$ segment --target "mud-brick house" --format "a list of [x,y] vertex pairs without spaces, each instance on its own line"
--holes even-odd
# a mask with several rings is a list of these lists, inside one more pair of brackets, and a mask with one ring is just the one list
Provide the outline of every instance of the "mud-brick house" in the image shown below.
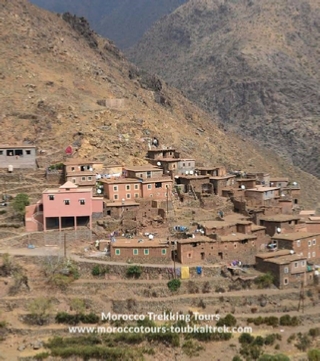
[[247,174],[246,172],[246,177],[249,178],[255,178],[256,180],[256,184],[258,185],[265,186],[269,186],[270,184],[270,175],[269,173],[261,172],[248,172]]
[[276,187],[268,187],[256,186],[255,188],[247,189],[245,190],[244,195],[247,201],[252,205],[260,205],[267,206],[274,205],[278,204],[278,201],[280,197],[280,188]]
[[118,179],[102,179],[99,181],[103,184],[104,194],[105,198],[106,198],[112,202],[119,202],[137,199],[141,197],[141,180],[134,178],[120,178]]
[[111,260],[116,261],[120,261],[125,262],[129,261],[143,263],[161,263],[166,264],[171,262],[172,256],[172,248],[167,240],[156,240],[158,239],[149,240],[145,238],[141,239],[136,238],[134,239],[127,239],[117,238],[115,242],[111,242],[110,247],[110,252]]
[[148,150],[147,157],[148,161],[158,161],[164,159],[176,159],[180,158],[180,153],[177,152],[176,149],[172,148],[164,148],[162,149],[152,149]]
[[254,265],[255,261],[255,256],[259,250],[260,251],[265,248],[264,238],[259,238],[254,234],[232,233],[231,234],[217,237],[218,245],[217,251],[219,260],[226,263],[230,263],[235,260],[240,261],[246,265]]
[[307,257],[309,262],[319,262],[320,258],[320,233],[304,232],[294,232],[296,233],[291,233],[275,235],[272,238],[272,242],[277,245],[278,250],[283,249],[293,250],[298,255]]
[[269,182],[270,187],[276,187],[283,188],[287,187],[289,183],[289,179],[285,177],[270,177],[270,184]]
[[141,197],[145,199],[165,200],[166,199],[171,200],[171,196],[173,184],[171,177],[166,177],[162,176],[164,177],[154,178],[149,178],[144,180],[140,183],[141,187]]
[[187,193],[191,191],[195,193],[196,192],[202,194],[204,193],[213,194],[213,186],[210,182],[210,177],[207,175],[201,175],[197,176],[193,175],[183,175],[179,176],[175,176],[175,181],[176,183],[182,191],[182,192]]
[[210,183],[214,184],[213,185],[213,188],[214,194],[221,196],[222,196],[223,190],[225,188],[234,187],[236,175],[227,174],[223,176],[214,176],[210,177]]
[[145,180],[145,179],[156,178],[161,178],[163,174],[163,169],[152,165],[143,165],[141,166],[124,167],[124,173],[125,177],[130,178],[135,178]]
[[76,230],[77,227],[84,226],[91,228],[93,219],[99,218],[103,213],[103,197],[94,197],[92,188],[84,187],[79,187],[71,182],[67,182],[58,188],[52,189],[46,189],[42,194],[42,199],[37,204],[28,206],[26,208],[25,222],[27,231],[49,230],[56,229],[60,230],[71,227]]
[[213,239],[206,237],[197,237],[195,238],[181,239],[177,241],[177,260],[182,264],[187,264],[198,263],[200,264],[206,261],[217,262],[218,258],[217,249],[217,241]]
[[31,145],[0,145],[0,168],[7,168],[9,171],[13,171],[15,169],[37,169],[36,160],[36,147]]
[[103,163],[101,162],[79,159],[70,159],[63,164],[64,168],[64,173],[65,181],[68,181],[82,187],[94,187],[96,184],[96,174],[101,172],[103,168]]
[[[104,215],[109,216],[110,216],[115,219],[120,219],[123,214],[129,214],[127,213],[136,214],[136,212],[138,212],[140,204],[134,201],[130,201],[124,200],[126,201],[112,202],[106,202],[105,205],[104,211]],[[134,216],[131,217],[134,218]]]
[[251,233],[252,222],[245,220],[238,220],[230,221],[223,220],[219,221],[209,221],[197,222],[197,229],[204,229],[204,235],[209,237],[217,235],[222,236],[237,232],[247,234]]
[[299,225],[298,225],[300,218],[299,216],[294,215],[278,214],[274,214],[276,215],[267,216],[263,216],[259,218],[259,221],[260,225],[266,227],[266,233],[271,236],[273,236],[278,233],[288,233],[295,232],[299,229]]
[[307,232],[312,232],[317,233],[319,232],[320,234],[320,217],[318,216],[309,216],[305,222],[305,224]]
[[244,189],[251,189],[256,187],[256,179],[254,178],[239,178],[241,179],[236,179],[235,187],[237,188]]
[[215,167],[209,166],[205,167],[205,166],[203,167],[196,167],[195,169],[195,173],[197,173],[199,175],[208,175],[212,177],[223,177],[227,175],[227,172],[225,167],[223,166],[213,166]]
[[281,251],[261,253],[256,255],[256,269],[261,272],[267,273],[268,272],[274,276],[274,283],[280,289],[292,287],[298,287],[302,284],[307,285],[313,283],[313,276],[312,272],[308,272],[309,270],[307,263],[307,257],[291,253],[287,250],[279,250]]

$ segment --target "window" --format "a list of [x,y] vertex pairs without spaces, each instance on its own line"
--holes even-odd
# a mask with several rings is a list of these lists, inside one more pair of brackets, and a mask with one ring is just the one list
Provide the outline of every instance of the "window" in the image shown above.
[[89,181],[93,180],[92,179],[91,175],[90,177],[89,175],[87,179],[89,180],[87,181]]
[[142,177],[143,179],[143,174],[142,173],[139,175],[141,179]]
[[66,205],[70,205],[70,200],[64,200],[64,204]]
[[284,267],[284,273],[287,274],[289,273],[289,268],[288,267]]
[[130,185],[126,185],[126,190],[130,190],[131,188],[131,186]]
[[316,245],[316,239],[313,239],[312,244],[315,245]]
[[150,194],[150,198],[153,198],[153,194]]
[[134,187],[135,190],[138,190],[139,189],[139,185],[137,184],[135,184]]
[[135,198],[138,198],[139,196],[138,192],[137,194],[136,192],[134,195]]
[[49,200],[53,201],[54,199],[54,195],[49,195]]
[[147,171],[147,178],[151,178],[152,173],[150,172],[152,171]]
[[0,155],[3,155],[3,150],[0,150]]
[[301,245],[301,241],[299,240],[297,240],[297,247],[300,247]]
[[152,189],[152,184],[148,184],[147,189],[150,189],[148,190]]
[[29,155],[31,155],[31,150],[26,150],[26,154]]
[[131,199],[131,194],[129,192],[127,195],[126,193],[126,198],[129,199]]
[[284,278],[284,284],[287,285],[288,283],[288,279],[286,278]]
[[308,252],[308,258],[311,258],[311,254],[312,253]]
[[156,182],[155,184],[155,188],[162,188],[162,182]]
[[80,205],[85,205],[85,200],[83,199],[78,200],[80,201]]
[[166,255],[167,250],[166,249],[162,249],[161,252],[162,255]]
[[183,167],[185,167],[185,163],[183,163]]
[[301,261],[301,266],[305,266],[305,261]]
[[72,179],[73,183],[76,183],[76,178],[74,178]]
[[114,200],[118,200],[118,195],[114,195]]
[[71,171],[75,171],[75,167],[71,167]]
[[315,257],[315,252],[312,252],[312,257]]
[[133,255],[138,255],[138,249],[133,249]]
[[149,255],[149,249],[144,249],[144,255]]
[[308,247],[311,247],[311,240],[309,240],[308,243]]
[[188,253],[187,256],[187,258],[192,258],[192,253]]
[[84,181],[87,179],[84,177],[82,177],[81,180]]
[[118,191],[118,186],[113,186],[113,191]]
[[237,248],[237,243],[234,243],[234,248]]
[[295,268],[299,267],[298,266],[298,262],[295,262],[294,265]]
[[120,255],[120,249],[115,249],[115,255]]
[[191,166],[191,163],[188,163],[188,166]]

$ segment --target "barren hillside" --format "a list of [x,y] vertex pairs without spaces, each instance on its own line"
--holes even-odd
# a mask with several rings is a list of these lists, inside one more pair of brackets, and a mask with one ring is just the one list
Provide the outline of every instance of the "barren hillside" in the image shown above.
[[320,176],[319,147],[320,89],[319,55],[320,39],[320,2],[315,0],[302,1],[298,0],[191,0],[153,27],[133,50],[130,56],[140,66],[164,78],[172,85],[182,90],[187,97],[222,120],[226,127],[251,138],[291,160],[301,168],[315,175]]
[[175,146],[183,155],[193,157],[203,164],[225,164],[231,169],[255,170],[268,171],[275,176],[285,175],[300,183],[303,189],[304,203],[311,207],[317,207],[320,197],[320,182],[314,177],[300,171],[287,162],[276,157],[271,151],[259,149],[244,138],[227,132],[219,128],[214,117],[208,115],[183,97],[181,93],[168,86],[161,80],[147,75],[128,63],[120,52],[107,40],[99,37],[91,31],[85,20],[66,15],[64,19],[60,16],[42,10],[24,0],[5,1],[0,0],[0,75],[1,79],[0,108],[1,135],[5,143],[22,142],[35,144],[39,150],[45,151],[39,158],[39,165],[44,167],[53,162],[59,162],[65,158],[64,149],[72,144],[77,156],[94,158],[109,163],[140,164],[144,162],[148,138],[158,136],[161,146]]

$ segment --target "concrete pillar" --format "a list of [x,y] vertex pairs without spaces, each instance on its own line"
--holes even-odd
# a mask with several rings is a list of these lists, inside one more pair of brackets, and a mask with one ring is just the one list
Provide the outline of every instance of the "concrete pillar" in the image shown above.
[[43,217],[43,231],[46,232],[46,217]]
[[92,215],[90,215],[89,218],[89,223],[90,227],[89,227],[91,231],[92,227]]
[[74,216],[74,230],[77,230],[77,218],[78,217]]
[[62,226],[62,222],[61,217],[58,217],[59,221],[59,230],[60,232],[62,227],[60,226]]

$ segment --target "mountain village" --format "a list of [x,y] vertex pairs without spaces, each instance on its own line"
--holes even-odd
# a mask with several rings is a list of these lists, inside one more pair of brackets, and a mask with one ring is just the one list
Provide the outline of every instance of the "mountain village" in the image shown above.
[[[256,271],[273,274],[275,285],[280,289],[313,284],[318,275],[320,259],[320,218],[314,210],[303,210],[300,206],[300,189],[297,183],[286,178],[259,172],[229,171],[222,165],[199,165],[195,159],[183,157],[176,149],[160,145],[156,137],[149,141],[146,157],[148,164],[137,166],[119,165],[108,165],[93,160],[73,158],[70,149],[63,162],[50,165],[46,170],[46,180],[51,187],[44,190],[41,199],[25,208],[25,231],[33,233],[43,233],[71,231],[78,232],[84,229],[93,230],[96,223],[104,228],[104,233],[96,234],[88,241],[104,260],[137,264],[174,265],[173,275],[189,278],[189,267],[196,267],[198,274],[202,274],[204,265],[217,265],[227,268],[231,274],[245,274],[247,268],[255,267]],[[19,146],[7,145],[0,148],[0,166],[10,174],[14,174],[18,169],[33,170],[37,169],[37,149],[32,145]],[[191,207],[191,218],[186,218],[184,223],[177,223],[177,208]],[[197,217],[200,208],[210,214],[202,220]]]

